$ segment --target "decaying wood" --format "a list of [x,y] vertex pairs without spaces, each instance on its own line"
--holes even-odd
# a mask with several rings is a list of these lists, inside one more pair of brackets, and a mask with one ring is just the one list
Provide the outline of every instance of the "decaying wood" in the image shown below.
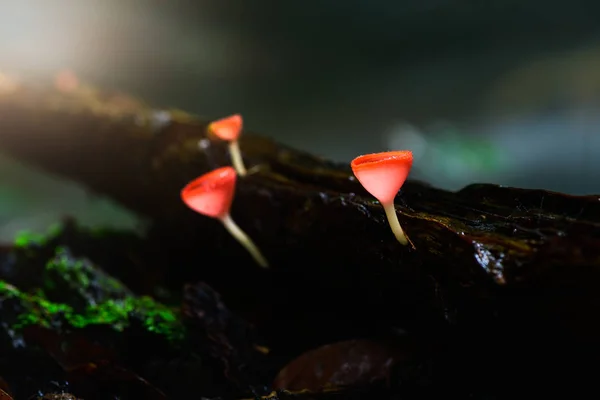
[[[188,181],[216,167],[229,164],[226,144],[206,137],[206,122],[182,112],[154,109],[122,96],[83,91],[65,95],[51,90],[21,88],[0,98],[0,148],[14,157],[79,182],[98,193],[108,195],[154,223],[154,234],[173,262],[184,264],[179,272],[176,265],[169,266],[168,277],[182,281],[211,275],[210,271],[232,262],[244,265],[234,270],[240,281],[237,289],[246,295],[240,303],[252,303],[255,298],[279,298],[273,312],[283,313],[292,304],[326,311],[341,320],[352,320],[352,314],[360,309],[373,324],[410,326],[430,332],[436,326],[471,326],[490,334],[489,326],[505,325],[504,338],[521,336],[526,343],[545,328],[582,340],[595,338],[600,332],[600,295],[597,289],[600,276],[600,196],[572,196],[540,190],[527,190],[489,185],[471,185],[457,192],[442,191],[419,181],[408,181],[395,201],[400,222],[417,249],[401,246],[391,234],[382,209],[358,184],[347,165],[339,165],[295,150],[246,131],[240,143],[247,167],[257,166],[258,172],[239,180],[232,213],[235,220],[253,238],[273,266],[268,272],[259,270],[241,247],[229,237],[218,223],[189,211],[180,201],[179,192]],[[479,338],[485,346],[498,347],[493,337]],[[208,258],[223,260],[222,266]],[[392,309],[396,319],[389,321]]]

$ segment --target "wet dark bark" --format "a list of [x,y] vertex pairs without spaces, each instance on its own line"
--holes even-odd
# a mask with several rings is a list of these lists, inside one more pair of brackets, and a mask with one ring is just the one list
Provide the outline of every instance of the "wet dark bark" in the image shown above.
[[[189,180],[216,167],[229,164],[226,144],[206,138],[206,121],[181,113],[162,113],[139,104],[119,105],[115,96],[62,96],[51,91],[23,90],[0,98],[0,148],[14,157],[84,184],[92,191],[109,196],[152,222],[147,238],[152,259],[162,261],[148,266],[148,276],[138,278],[159,281],[174,291],[185,283],[202,279],[215,287],[235,310],[260,328],[273,346],[289,356],[330,341],[383,334],[394,328],[406,329],[420,337],[434,358],[439,357],[445,380],[454,383],[472,380],[483,386],[495,384],[499,378],[513,383],[538,382],[534,376],[522,374],[534,370],[536,376],[567,376],[575,370],[561,367],[585,354],[587,358],[597,359],[596,339],[600,333],[600,296],[597,285],[600,275],[600,196],[572,196],[540,190],[527,190],[479,184],[452,193],[413,180],[406,183],[395,201],[399,219],[416,248],[402,247],[391,234],[381,207],[363,190],[346,165],[339,165],[289,148],[250,132],[244,133],[240,144],[248,167],[258,166],[259,171],[239,181],[231,215],[263,251],[273,268],[261,271],[217,222],[195,214],[180,202],[179,191]],[[303,340],[285,340],[290,334],[302,336]],[[457,359],[464,368],[454,368]]]

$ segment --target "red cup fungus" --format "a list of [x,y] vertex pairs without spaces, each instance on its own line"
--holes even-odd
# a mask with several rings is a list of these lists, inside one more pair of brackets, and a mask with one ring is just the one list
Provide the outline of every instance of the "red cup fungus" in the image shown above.
[[232,163],[235,169],[240,176],[245,176],[247,171],[244,165],[238,139],[241,133],[243,125],[243,120],[241,114],[235,114],[228,117],[214,121],[208,125],[208,132],[222,140],[229,142],[229,149],[232,160]]
[[355,176],[365,189],[379,201],[383,207],[392,231],[399,242],[404,245],[408,244],[408,239],[401,227],[395,210],[394,201],[396,195],[406,180],[412,166],[413,160],[413,156],[411,151],[391,151],[379,153],[363,155],[356,158],[351,162],[351,167]]
[[268,263],[259,250],[249,237],[239,227],[233,220],[230,214],[230,210],[233,199],[237,177],[235,169],[231,167],[227,166],[212,171],[197,178],[187,184],[181,192],[181,197],[184,203],[190,208],[200,214],[217,219],[222,223],[227,230],[239,243],[243,245],[261,267],[268,268]]

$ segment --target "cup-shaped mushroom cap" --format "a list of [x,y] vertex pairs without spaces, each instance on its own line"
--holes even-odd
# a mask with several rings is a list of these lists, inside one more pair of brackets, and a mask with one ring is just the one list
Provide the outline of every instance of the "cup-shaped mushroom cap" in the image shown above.
[[228,117],[211,122],[208,127],[208,131],[216,136],[222,140],[226,141],[230,141],[237,140],[242,130],[243,122],[242,116],[238,114],[235,114]]
[[235,190],[235,186],[237,177],[236,171],[232,167],[226,166],[212,171],[199,177],[187,184],[181,192],[181,197],[184,203],[193,210],[204,215],[215,218],[221,218],[229,213]]
[[406,180],[412,166],[413,160],[413,156],[411,151],[392,151],[359,156],[351,162],[351,167],[355,176],[367,191],[382,203],[391,203]]

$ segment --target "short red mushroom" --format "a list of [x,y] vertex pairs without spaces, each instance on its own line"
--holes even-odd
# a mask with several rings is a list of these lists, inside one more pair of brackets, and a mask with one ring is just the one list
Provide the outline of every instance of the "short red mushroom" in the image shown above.
[[235,114],[228,117],[214,121],[208,125],[208,130],[209,134],[212,134],[222,140],[229,142],[229,147],[230,155],[232,159],[232,163],[235,169],[240,176],[245,176],[247,171],[244,165],[238,139],[241,133],[243,125],[243,120],[241,114]]
[[395,236],[400,243],[404,245],[408,244],[408,239],[401,227],[395,210],[394,201],[396,195],[406,180],[412,166],[413,160],[413,156],[411,151],[392,151],[365,155],[355,158],[351,163],[351,167],[355,176],[364,188],[380,202],[384,209],[390,226]]
[[226,166],[212,171],[197,178],[187,184],[181,192],[181,198],[186,205],[193,210],[203,215],[214,218],[219,220],[233,237],[241,244],[245,247],[259,265],[264,268],[268,268],[268,263],[252,240],[238,226],[231,217],[230,210],[233,199],[237,177],[236,171],[232,167]]

